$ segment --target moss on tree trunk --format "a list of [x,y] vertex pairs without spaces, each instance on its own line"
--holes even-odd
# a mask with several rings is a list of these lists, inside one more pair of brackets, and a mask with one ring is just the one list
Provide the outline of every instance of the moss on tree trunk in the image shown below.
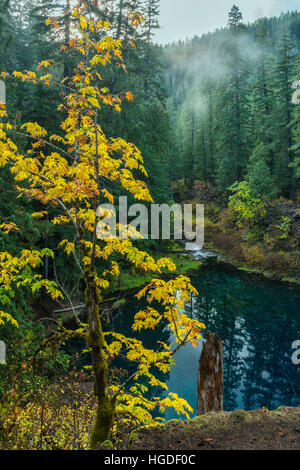
[[103,442],[107,440],[110,434],[113,425],[115,412],[115,401],[110,398],[111,397],[106,397],[105,399],[98,402],[98,406],[97,410],[96,421],[91,435],[90,442],[90,448],[94,448],[98,444]]
[[85,270],[85,277],[86,289],[85,294],[89,328],[86,339],[87,345],[91,350],[92,358],[92,363],[94,375],[94,392],[98,400],[98,404],[95,424],[91,434],[90,443],[90,448],[94,447],[98,444],[108,439],[113,425],[115,414],[115,399],[107,395],[106,389],[107,387],[107,378],[108,366],[104,352],[104,337],[99,312],[100,298],[97,287],[95,283],[95,279],[97,275],[95,271],[87,268]]

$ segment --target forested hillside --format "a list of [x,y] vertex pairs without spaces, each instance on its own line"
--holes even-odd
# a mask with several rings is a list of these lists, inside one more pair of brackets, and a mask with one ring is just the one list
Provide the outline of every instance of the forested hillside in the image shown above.
[[[261,343],[251,311],[241,321],[236,310],[253,307],[259,319],[260,311],[248,292],[247,282],[236,269],[231,277],[227,275],[228,266],[288,283],[300,284],[300,71],[300,12],[292,12],[276,18],[262,18],[251,24],[244,24],[242,14],[235,5],[224,19],[224,28],[198,37],[164,46],[155,43],[155,35],[159,26],[160,0],[0,0],[0,79],[6,86],[6,103],[0,103],[0,355],[0,403],[0,448],[44,450],[97,448],[103,444],[124,450],[134,443],[135,427],[159,426],[169,411],[188,419],[195,413],[188,400],[168,386],[176,356],[186,346],[198,354],[205,328],[201,316],[209,321],[212,312],[214,331],[221,325],[230,345],[224,354],[229,379],[246,370],[244,354],[236,361],[242,339],[255,337],[254,347]],[[173,240],[174,226],[166,240],[136,237],[136,228],[119,217],[123,209],[117,205],[118,196],[128,196],[128,203],[141,203],[147,211],[154,202],[168,209],[175,203],[205,204],[205,248],[211,250],[213,281],[202,276],[206,260],[182,251],[183,240]],[[294,406],[298,399],[296,387],[286,392],[290,379],[279,377],[279,404]],[[281,318],[272,329],[265,317],[271,350],[265,353],[273,368],[278,340],[273,330],[287,329]],[[296,326],[294,299],[282,284],[282,297]],[[188,275],[208,283],[211,288],[201,287],[208,298],[199,295]],[[115,225],[100,225],[109,202]],[[154,220],[161,231],[159,212],[136,225],[150,227]],[[217,278],[224,285],[219,299],[215,296]],[[241,324],[252,333],[235,338]],[[274,292],[267,282],[263,287],[273,299]],[[280,360],[285,364],[290,355],[284,351]],[[248,403],[259,404],[249,391]],[[282,347],[290,343],[290,329]],[[249,362],[255,369],[257,353]],[[225,272],[217,277],[221,262]],[[273,404],[273,388],[268,399]],[[249,383],[254,381],[249,368]]]
[[[107,87],[115,94],[130,90],[134,98],[122,113],[113,114],[109,110],[103,118],[105,130],[109,129],[111,135],[120,136],[134,142],[141,150],[147,163],[150,177],[149,184],[157,200],[165,200],[168,196],[169,186],[159,184],[159,177],[165,181],[168,168],[167,161],[169,138],[168,118],[165,107],[166,92],[163,81],[164,72],[160,47],[153,44],[153,37],[158,26],[159,10],[159,0],[125,0],[121,2],[106,1],[93,1],[93,10],[99,17],[110,22],[112,35],[117,39],[121,39],[123,46],[123,61],[117,69],[112,65],[106,68],[102,81],[103,88]],[[70,49],[70,8],[77,2],[66,0],[62,1],[46,0],[34,1],[20,0],[6,0],[0,5],[1,11],[0,36],[1,40],[1,72],[12,72],[16,70],[30,70],[45,58],[53,63],[51,72],[55,74],[57,81],[71,76],[77,58]],[[57,90],[53,85],[49,90],[41,85],[34,87],[26,85],[18,86],[14,82],[7,80],[8,107],[10,114],[17,123],[32,119],[45,125],[53,131],[58,129],[60,117],[56,110],[56,105],[59,101]],[[129,25],[125,15],[129,11],[140,11],[145,20],[139,29]],[[55,18],[55,29],[50,29],[44,22],[49,18]]]
[[[297,164],[299,157],[299,108],[292,103],[292,96],[295,91],[292,87],[293,82],[299,78],[300,24],[300,12],[284,13],[278,18],[262,18],[252,24],[244,25],[241,11],[234,7],[229,14],[227,28],[182,42],[171,44],[164,48],[166,67],[166,84],[172,133],[173,179],[183,178],[192,183],[199,179],[206,185],[213,185],[225,201],[230,186],[236,181],[248,180],[254,194],[270,199],[282,196],[295,201],[299,179]],[[228,20],[224,17],[224,26]]]
[[[193,39],[162,47],[153,44],[153,37],[158,26],[159,1],[142,2],[135,0],[118,3],[113,10],[108,0],[97,9],[112,23],[117,38],[122,38],[126,45],[125,62],[117,71],[106,70],[103,86],[113,85],[112,91],[118,93],[130,88],[135,99],[117,116],[108,111],[104,121],[112,134],[121,135],[133,142],[141,149],[150,177],[148,183],[156,200],[160,202],[172,199],[171,182],[183,177],[188,181],[202,180],[205,185],[211,184],[226,199],[229,187],[236,181],[248,180],[254,192],[270,199],[282,196],[295,201],[299,176],[297,172],[299,124],[299,108],[292,103],[293,85],[300,75],[299,66],[300,12],[283,14],[278,18],[263,18],[248,26],[243,23],[241,12],[233,9],[229,16],[228,27]],[[55,61],[55,71],[58,81],[70,74],[75,60],[68,48],[69,32],[68,14],[70,2],[61,3],[52,1],[28,2],[24,0],[17,5],[6,0],[1,6],[1,69],[8,72],[29,69],[45,58]],[[24,122],[34,116],[36,121],[49,125],[54,132],[60,123],[55,104],[58,100],[56,89],[34,88],[25,84],[21,87],[8,80],[7,84],[8,108],[16,122]],[[125,25],[123,12],[129,9],[142,11],[146,21],[138,31]],[[57,19],[57,28],[51,32],[44,21],[52,16]]]

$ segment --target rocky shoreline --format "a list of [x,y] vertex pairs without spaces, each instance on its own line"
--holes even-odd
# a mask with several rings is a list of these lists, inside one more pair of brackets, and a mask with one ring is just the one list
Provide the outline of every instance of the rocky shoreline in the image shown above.
[[[225,255],[219,251],[217,251],[215,247],[211,250],[209,247],[199,250],[195,250],[194,255],[191,255],[189,252],[188,256],[197,257],[201,263],[209,262],[210,260],[214,260],[218,263],[223,264],[232,268],[236,270],[244,272],[251,275],[261,276],[268,279],[289,284],[295,286],[300,286],[300,279],[287,277],[285,276],[281,277],[274,273],[264,271],[259,269],[251,268],[230,259]],[[183,253],[188,254],[186,252],[181,252]]]

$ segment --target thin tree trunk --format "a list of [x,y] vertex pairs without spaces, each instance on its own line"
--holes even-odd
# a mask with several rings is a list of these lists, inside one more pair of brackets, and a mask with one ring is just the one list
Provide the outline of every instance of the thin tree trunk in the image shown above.
[[209,92],[209,125],[210,153],[211,176],[211,181],[214,182],[215,170],[214,154],[213,133],[213,100],[212,91],[210,87]]
[[98,401],[96,420],[90,439],[90,448],[92,448],[108,439],[114,421],[115,413],[115,400],[106,394],[107,382],[107,377],[108,365],[104,355],[104,337],[99,314],[99,310],[100,298],[94,281],[96,274],[94,271],[90,271],[86,268],[85,273],[86,290],[85,295],[88,317],[88,322],[89,328],[87,338],[87,346],[91,349],[92,359],[92,364],[94,375],[94,393]]
[[202,139],[203,157],[203,168],[204,174],[205,188],[207,189],[208,184],[207,171],[207,158],[206,153],[205,136],[204,123],[202,120]]
[[291,148],[293,144],[292,129],[290,125],[291,121],[291,117],[290,106],[291,100],[289,86],[289,74],[288,69],[289,68],[285,67],[285,75],[286,97],[286,124],[288,131],[288,158],[289,166],[290,186],[290,198],[293,202],[295,199],[295,183],[294,168],[289,165],[294,161],[294,156],[293,152]]
[[190,178],[191,184],[193,184],[194,178],[193,179],[194,161],[194,149],[195,131],[195,110],[193,107],[192,116],[192,126],[191,145],[191,154],[190,159],[191,157],[190,166]]
[[[70,33],[70,25],[71,21],[70,16],[70,0],[66,0],[66,8],[65,12],[66,16],[65,31],[65,45],[66,51],[69,49]],[[65,51],[64,60],[64,78],[69,77],[71,73],[70,66],[70,60],[67,55]]]
[[[92,431],[90,439],[90,448],[92,448],[108,439],[112,428],[115,416],[115,399],[107,394],[107,381],[108,365],[104,353],[104,336],[99,312],[101,300],[95,280],[97,277],[97,273],[94,267],[86,266],[84,269],[85,293],[85,303],[88,316],[88,331],[86,335],[86,343],[88,348],[90,348],[92,357],[92,367],[94,375],[94,393],[98,402],[95,424]],[[88,254],[85,246],[81,244],[80,249],[82,258],[86,257]],[[77,226],[77,232],[79,239],[83,239],[83,230]]]

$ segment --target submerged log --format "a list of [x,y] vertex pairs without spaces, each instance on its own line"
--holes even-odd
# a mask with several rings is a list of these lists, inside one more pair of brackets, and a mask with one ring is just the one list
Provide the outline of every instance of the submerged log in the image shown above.
[[223,411],[223,348],[222,343],[217,333],[209,333],[206,337],[201,356],[200,355],[199,363],[197,389],[197,415],[201,415],[211,411]]

